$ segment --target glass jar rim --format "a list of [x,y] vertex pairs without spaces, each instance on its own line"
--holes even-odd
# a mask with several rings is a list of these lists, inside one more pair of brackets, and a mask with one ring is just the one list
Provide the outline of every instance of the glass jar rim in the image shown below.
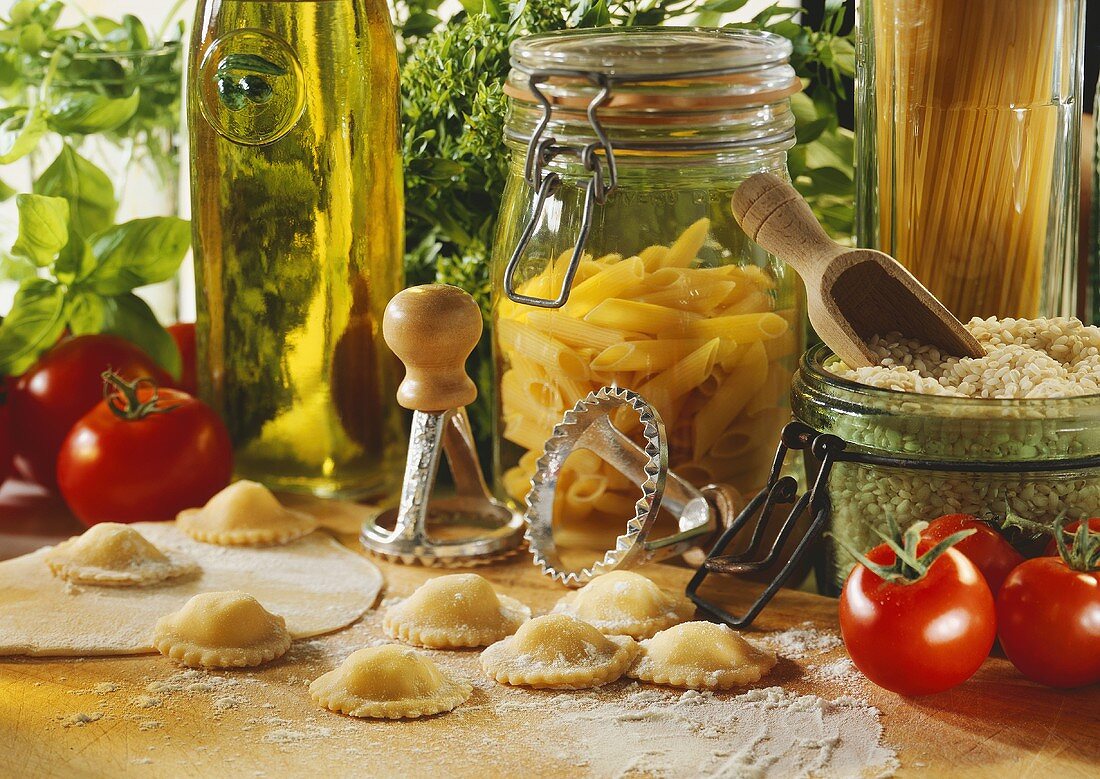
[[692,27],[675,28],[638,26],[629,28],[600,28],[540,33],[517,39],[510,46],[512,68],[527,72],[559,68],[597,73],[619,80],[658,75],[666,80],[674,80],[698,72],[732,73],[756,70],[788,62],[794,47],[788,39],[767,31]]
[[[851,402],[861,399],[868,410],[895,410],[898,404],[904,402],[918,402],[925,406],[931,404],[944,409],[942,416],[959,416],[962,410],[995,412],[1013,409],[1045,410],[1050,413],[1064,408],[1066,414],[1077,414],[1082,406],[1095,406],[1100,417],[1100,393],[1068,397],[996,399],[935,395],[875,387],[845,378],[831,371],[827,366],[828,361],[839,358],[824,344],[817,344],[806,351],[799,360],[799,372],[804,380],[813,387]],[[1059,416],[1055,412],[1047,416]]]

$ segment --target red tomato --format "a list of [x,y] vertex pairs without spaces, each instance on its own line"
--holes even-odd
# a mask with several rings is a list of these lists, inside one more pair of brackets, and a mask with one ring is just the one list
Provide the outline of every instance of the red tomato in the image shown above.
[[201,505],[229,483],[232,473],[232,449],[227,430],[217,414],[204,403],[178,390],[159,389],[143,384],[103,400],[74,426],[59,453],[57,468],[60,491],[74,514],[85,524],[173,519],[180,510]]
[[934,519],[921,534],[922,539],[932,545],[957,532],[973,529],[974,533],[955,544],[953,548],[965,555],[978,569],[986,580],[992,593],[996,594],[1011,571],[1024,561],[1024,557],[994,529],[974,516],[965,514],[951,514]]
[[1100,682],[1100,571],[1084,572],[1074,570],[1060,558],[1042,557],[1025,561],[1010,574],[997,598],[998,635],[1005,654],[1022,674],[1036,682],[1056,687],[1074,687]]
[[11,476],[13,469],[13,459],[9,417],[9,406],[0,398],[0,486]]
[[[950,548],[931,565],[923,578],[907,583],[886,581],[862,565],[856,565],[845,584],[840,599],[839,615],[843,639],[854,664],[872,683],[906,696],[924,695],[949,689],[969,679],[984,662],[996,638],[994,602],[988,586],[975,566],[962,553]],[[871,562],[889,566],[896,560],[892,549],[882,544],[866,554]]]
[[[1044,555],[1049,556],[1060,557],[1055,539],[1052,537],[1044,550]],[[1076,520],[1065,525],[1064,530],[1070,534],[1075,534],[1078,530],[1081,524],[1081,520]],[[1096,532],[1100,532],[1100,517],[1088,519],[1089,529]],[[1066,538],[1067,546],[1073,547],[1074,539]]]
[[55,346],[18,380],[10,398],[16,468],[24,477],[47,487],[56,487],[56,462],[62,443],[74,424],[103,398],[102,373],[109,369],[128,379],[149,377],[162,384],[170,384],[170,378],[150,357],[126,340],[112,335],[89,335],[68,339]]
[[177,323],[166,328],[175,341],[180,353],[182,361],[182,374],[180,380],[176,383],[179,388],[190,395],[198,396],[195,323]]

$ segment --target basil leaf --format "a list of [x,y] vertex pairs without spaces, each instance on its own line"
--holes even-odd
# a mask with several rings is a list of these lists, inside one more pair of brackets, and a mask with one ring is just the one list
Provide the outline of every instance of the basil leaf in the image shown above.
[[1,180],[0,181],[0,202],[5,202],[16,194],[16,190]]
[[127,98],[112,98],[101,94],[87,92],[65,96],[53,109],[48,120],[49,128],[61,134],[88,134],[111,131],[128,122],[137,112],[140,102],[140,90],[136,90]]
[[71,284],[83,278],[93,271],[96,265],[96,260],[91,248],[85,240],[78,235],[72,234],[68,243],[60,252],[53,268],[53,273],[57,280],[65,284]]
[[17,113],[0,123],[0,164],[9,164],[23,158],[34,150],[48,129],[45,117],[38,111],[34,109]]
[[129,47],[131,51],[143,51],[150,48],[150,42],[148,34],[141,20],[131,14],[125,14],[122,19],[122,24],[129,36]]
[[175,275],[190,245],[190,227],[187,221],[174,217],[155,217],[135,220],[108,228],[92,236],[89,240],[96,262],[95,269],[82,281],[90,288],[102,294],[112,295],[124,293],[141,286],[167,280]]
[[117,204],[112,183],[105,173],[92,163],[77,153],[70,144],[65,144],[57,158],[43,173],[35,183],[33,189],[36,194],[62,197],[70,202],[70,229],[80,235],[88,236],[113,224],[117,208]]
[[18,375],[30,368],[41,353],[53,345],[65,329],[65,297],[63,289],[53,281],[34,277],[23,282],[17,293],[11,310],[0,326],[0,375]]
[[159,322],[146,302],[131,292],[104,299],[104,320],[101,332],[115,334],[132,342],[154,359],[176,379],[181,375],[182,361],[177,345],[172,337]]
[[96,334],[104,332],[104,328],[107,323],[108,309],[108,300],[96,293],[85,290],[77,290],[71,296],[68,307],[68,327],[74,335]]
[[51,264],[60,251],[69,241],[68,225],[69,215],[69,205],[65,199],[31,194],[19,194],[16,199],[18,211],[18,236],[11,250],[13,255],[27,259],[40,267],[45,267]]
[[30,278],[37,278],[38,270],[34,264],[24,258],[12,256],[6,252],[0,252],[0,280],[21,282]]

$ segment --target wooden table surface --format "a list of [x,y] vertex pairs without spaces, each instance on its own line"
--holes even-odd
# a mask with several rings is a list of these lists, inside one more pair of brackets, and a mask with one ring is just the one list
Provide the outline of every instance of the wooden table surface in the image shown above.
[[[478,690],[465,717],[442,716],[415,722],[361,722],[319,711],[310,703],[305,684],[350,650],[380,640],[376,612],[346,631],[296,645],[284,660],[249,673],[185,673],[161,656],[73,660],[2,659],[0,666],[0,777],[34,777],[375,776],[575,776],[593,773],[581,767],[584,758],[551,760],[525,746],[524,728],[545,727],[538,711],[514,714],[506,721],[490,706],[476,706]],[[845,657],[842,646],[817,657],[783,661],[759,686],[779,685],[790,691],[832,699],[847,694],[867,700],[881,712],[884,744],[897,751],[898,775],[1072,777],[1100,777],[1100,687],[1060,692],[1024,681],[1003,658],[991,658],[973,680],[947,693],[907,701],[859,679],[834,684],[813,675],[808,669]],[[55,501],[9,485],[0,495],[0,559],[80,530]],[[783,630],[806,622],[825,632],[837,631],[835,601],[804,593],[784,590],[757,622],[759,631]],[[537,613],[548,609],[562,593],[523,558],[479,570],[503,590],[531,605]],[[389,595],[404,596],[432,574],[426,569],[382,564]],[[683,587],[689,571],[660,564],[645,572],[666,587]],[[750,586],[728,580],[720,586],[721,598],[735,609],[752,599]],[[692,765],[682,765],[675,775],[696,776]],[[472,668],[477,655],[466,653]]]

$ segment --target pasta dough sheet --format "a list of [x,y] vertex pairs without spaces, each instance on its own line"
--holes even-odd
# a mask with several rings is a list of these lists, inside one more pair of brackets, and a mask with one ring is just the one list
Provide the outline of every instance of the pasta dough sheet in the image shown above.
[[153,626],[159,618],[179,609],[195,594],[213,591],[238,590],[251,594],[269,611],[285,618],[292,638],[305,638],[335,631],[356,621],[373,606],[384,583],[379,568],[325,534],[316,532],[284,546],[254,548],[213,546],[190,539],[172,523],[136,523],[132,526],[158,547],[179,549],[201,565],[201,574],[146,587],[100,587],[70,584],[52,575],[43,559],[48,547],[0,564],[0,655],[65,656],[123,655],[152,653]]

